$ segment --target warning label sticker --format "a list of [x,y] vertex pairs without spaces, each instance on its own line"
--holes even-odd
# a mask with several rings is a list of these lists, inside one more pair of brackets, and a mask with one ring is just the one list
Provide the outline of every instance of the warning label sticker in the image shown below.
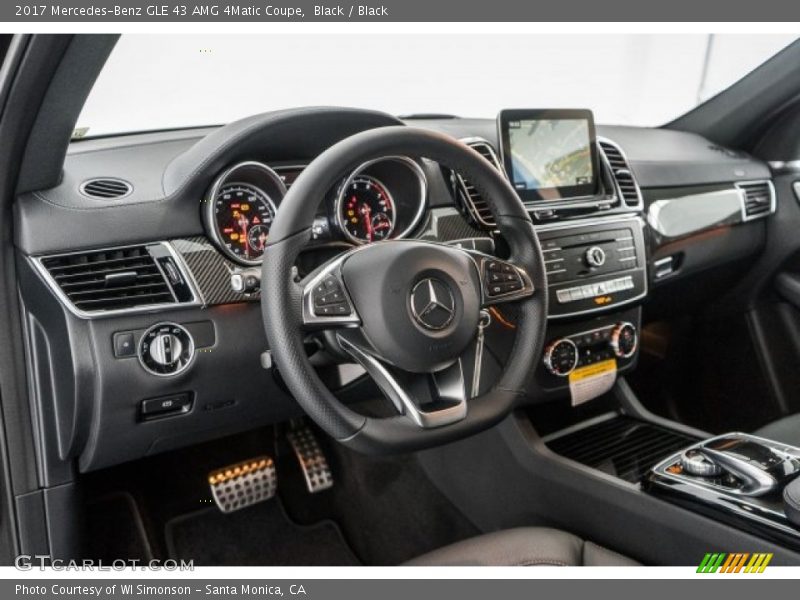
[[578,368],[569,375],[569,382],[572,406],[576,406],[595,398],[609,391],[615,383],[617,371],[617,364],[615,359],[611,359]]

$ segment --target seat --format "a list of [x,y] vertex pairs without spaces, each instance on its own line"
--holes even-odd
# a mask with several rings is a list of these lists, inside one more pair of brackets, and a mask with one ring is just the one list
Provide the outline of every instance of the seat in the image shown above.
[[777,420],[755,431],[754,435],[789,445],[800,447],[800,412]]
[[554,529],[529,527],[506,530],[483,535],[447,546],[424,555],[405,564],[411,566],[639,566],[637,562],[566,532]]

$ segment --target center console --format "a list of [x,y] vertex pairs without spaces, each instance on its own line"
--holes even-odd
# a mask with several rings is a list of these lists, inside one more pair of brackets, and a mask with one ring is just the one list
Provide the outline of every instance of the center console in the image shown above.
[[742,433],[729,433],[699,442],[672,454],[654,466],[643,483],[647,490],[734,525],[742,529],[759,531],[768,535],[786,538],[794,545],[800,544],[800,519],[789,490],[800,482],[800,449],[762,438]]

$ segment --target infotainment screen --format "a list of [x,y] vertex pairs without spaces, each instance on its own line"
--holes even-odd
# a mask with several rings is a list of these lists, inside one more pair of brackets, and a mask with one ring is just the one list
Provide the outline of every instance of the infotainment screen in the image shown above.
[[574,109],[516,109],[502,111],[498,117],[498,127],[504,166],[511,182],[523,201],[540,201],[570,199],[594,195],[597,190],[597,156],[593,115],[590,110]]

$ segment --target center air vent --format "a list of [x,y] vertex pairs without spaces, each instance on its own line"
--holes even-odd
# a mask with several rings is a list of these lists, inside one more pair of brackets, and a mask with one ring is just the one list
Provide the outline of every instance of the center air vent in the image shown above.
[[771,214],[775,209],[775,193],[771,182],[767,180],[761,181],[737,183],[736,187],[742,191],[743,211],[743,220],[750,220]]
[[[480,226],[486,228],[493,228],[497,225],[487,202],[472,184],[460,175],[455,174],[457,185],[457,192],[468,214]],[[493,147],[483,139],[463,140],[469,146],[480,154],[502,173],[503,169]]]
[[621,149],[614,143],[607,140],[600,140],[598,143],[602,151],[606,158],[619,191],[622,201],[626,207],[633,208],[640,208],[642,205],[642,199],[640,191],[629,165]]
[[38,260],[52,284],[57,288],[81,316],[92,316],[119,310],[150,309],[194,300],[194,294],[176,261],[165,244],[145,245],[84,252],[42,258]]
[[92,198],[105,199],[119,199],[129,195],[132,191],[132,186],[127,182],[121,179],[113,178],[99,178],[86,181],[80,187],[81,193]]

